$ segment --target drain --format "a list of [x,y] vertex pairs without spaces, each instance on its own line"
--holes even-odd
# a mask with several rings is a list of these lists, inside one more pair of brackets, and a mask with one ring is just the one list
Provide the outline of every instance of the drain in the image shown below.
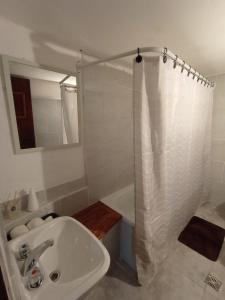
[[58,270],[51,272],[49,276],[52,281],[55,282],[59,280],[61,273],[60,275],[60,271],[56,271]]
[[210,286],[216,291],[218,292],[220,289],[222,285],[222,283],[214,274],[210,273],[209,273],[205,279],[205,283]]

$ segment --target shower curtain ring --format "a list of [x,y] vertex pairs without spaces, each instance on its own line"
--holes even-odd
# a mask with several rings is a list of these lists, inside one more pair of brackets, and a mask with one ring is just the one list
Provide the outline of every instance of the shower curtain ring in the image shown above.
[[196,69],[193,75],[193,81],[195,79],[196,73]]
[[191,66],[190,66],[188,71],[187,76],[189,76],[191,71]]
[[138,54],[136,58],[136,62],[139,63],[142,61],[142,56],[140,54],[140,50],[141,49],[137,48],[137,54]]
[[181,69],[181,73],[183,73],[185,66],[185,61],[183,59],[183,63]]
[[167,49],[168,48],[164,47],[163,58],[163,63],[166,63],[167,61]]
[[198,83],[200,79],[200,75],[199,74],[197,81]]
[[207,80],[205,78],[204,82],[204,86],[206,86]]
[[175,59],[174,62],[173,67],[175,70],[177,63],[178,55],[175,55]]

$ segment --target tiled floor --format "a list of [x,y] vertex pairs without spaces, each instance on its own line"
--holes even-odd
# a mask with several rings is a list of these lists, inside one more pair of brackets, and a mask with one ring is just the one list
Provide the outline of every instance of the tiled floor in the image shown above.
[[[137,281],[134,275],[116,264],[113,265],[108,273],[84,298],[86,300],[115,300],[121,299],[148,300],[225,300],[225,242],[217,262],[213,262],[193,251],[181,243],[177,242],[176,249],[165,264],[163,269],[149,289],[144,288],[138,285]],[[222,206],[219,209],[207,204],[198,211],[197,215],[220,226],[225,228],[225,210]],[[205,278],[209,272],[213,273],[223,284],[219,292],[214,291],[212,288],[204,283]]]

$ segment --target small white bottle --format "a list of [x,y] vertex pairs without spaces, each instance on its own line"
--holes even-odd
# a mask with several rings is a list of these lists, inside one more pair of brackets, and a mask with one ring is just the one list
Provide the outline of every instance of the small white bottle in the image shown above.
[[35,211],[39,209],[39,203],[38,199],[36,195],[36,193],[32,187],[29,191],[28,198],[28,203],[27,210],[31,212]]

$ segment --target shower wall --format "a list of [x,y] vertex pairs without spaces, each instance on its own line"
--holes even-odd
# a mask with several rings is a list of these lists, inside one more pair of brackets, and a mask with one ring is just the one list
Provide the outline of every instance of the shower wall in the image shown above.
[[214,100],[213,115],[212,138],[213,138],[212,143],[212,152],[213,168],[212,189],[212,193],[211,200],[215,205],[219,205],[225,202],[225,74],[216,76],[209,79],[216,83],[216,87],[214,91]]
[[83,73],[84,91],[84,139],[85,151],[86,169],[91,201],[94,201],[115,191],[133,182],[133,119],[132,115],[133,111],[132,106],[132,75],[124,71],[113,68],[105,65],[101,66],[100,65],[86,68]]
[[63,143],[62,138],[63,135],[62,130],[62,109],[60,87],[57,82],[37,79],[30,79],[31,92],[32,100],[32,106],[34,122],[36,147],[48,146],[59,145]]

